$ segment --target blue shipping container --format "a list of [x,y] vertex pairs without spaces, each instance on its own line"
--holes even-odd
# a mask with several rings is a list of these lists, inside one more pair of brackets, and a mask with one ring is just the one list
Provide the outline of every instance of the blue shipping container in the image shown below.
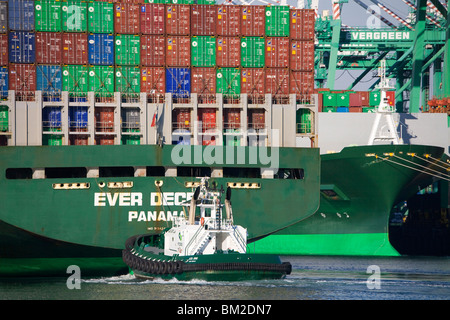
[[114,36],[109,34],[90,34],[88,37],[88,60],[89,64],[96,65],[114,65]]
[[70,107],[69,110],[69,127],[72,128],[87,128],[88,120],[88,107]]
[[8,95],[8,69],[5,67],[0,67],[0,98],[6,98]]
[[48,130],[59,128],[61,127],[61,107],[45,107],[43,110],[43,117],[42,119],[44,128]]
[[44,96],[60,96],[62,89],[62,76],[61,67],[56,65],[38,65],[36,69],[37,73],[36,74],[37,79],[36,80],[36,89],[42,91]]
[[186,98],[190,97],[191,89],[190,72],[190,68],[167,68],[166,75],[166,92],[172,93],[174,98]]
[[15,32],[9,32],[9,62],[14,63],[35,63],[35,34],[31,32],[26,32],[19,31]]
[[340,112],[349,112],[349,108],[347,107],[337,107],[337,110],[335,111]]
[[34,30],[35,25],[34,4],[34,0],[8,0],[8,18],[9,30],[31,31]]

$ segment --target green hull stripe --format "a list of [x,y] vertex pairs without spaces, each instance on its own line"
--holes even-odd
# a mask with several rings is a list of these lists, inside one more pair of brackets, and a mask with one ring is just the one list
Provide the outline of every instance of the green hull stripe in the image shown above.
[[343,255],[366,256],[401,256],[391,245],[388,238],[388,234],[384,233],[362,233],[360,234],[326,234],[304,235],[272,235],[255,242],[248,245],[248,252],[271,254],[290,255]]

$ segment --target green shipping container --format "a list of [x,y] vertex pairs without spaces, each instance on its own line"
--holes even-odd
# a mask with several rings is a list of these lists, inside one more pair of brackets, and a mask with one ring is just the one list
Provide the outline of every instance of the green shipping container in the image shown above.
[[87,32],[87,1],[76,1],[70,0],[72,1],[68,1],[62,2],[62,30],[66,32]]
[[381,93],[378,91],[371,91],[369,97],[369,106],[378,106],[380,103],[381,97]]
[[115,61],[116,65],[140,65],[140,35],[134,35],[124,34],[122,35],[115,35]]
[[89,2],[88,7],[88,31],[92,33],[106,33],[110,34],[114,33],[114,8],[113,3],[103,2]]
[[267,6],[265,9],[265,32],[266,36],[289,37],[289,14],[290,14],[289,10],[289,6]]
[[122,143],[122,145],[140,145],[140,136],[134,135],[122,135],[121,141]]
[[196,67],[214,67],[216,64],[216,38],[209,36],[198,36],[191,38],[191,66]]
[[329,92],[325,92],[327,93],[323,93],[323,106],[326,107],[335,107],[337,103],[337,96],[335,93]]
[[373,107],[362,107],[363,114],[364,113],[373,113],[375,112],[375,108]]
[[143,2],[148,3],[164,4],[171,4],[174,2],[171,0],[146,0]]
[[240,70],[237,68],[218,68],[216,72],[216,93],[222,93],[224,97],[235,98],[239,96],[241,92],[240,79]]
[[128,67],[130,66],[117,66],[115,70],[116,70],[115,81],[115,87],[117,92],[126,93],[140,93],[140,68],[137,66]]
[[322,110],[322,112],[336,112],[336,107],[334,106],[324,106]]
[[9,113],[9,108],[6,106],[0,106],[0,132],[6,132],[8,131]]
[[79,65],[67,65],[63,66],[62,73],[62,91],[68,91],[70,96],[80,96],[80,93],[85,95],[88,91],[88,70],[87,66]]
[[57,1],[47,0],[39,0],[35,2],[35,31],[56,32],[62,32],[62,21],[61,6],[61,2]]
[[243,68],[261,68],[265,66],[265,39],[258,37],[243,37],[241,40],[241,64]]
[[309,109],[298,109],[296,112],[296,117],[297,133],[304,133],[302,134],[308,133],[312,133],[312,125],[311,120],[312,118],[311,113]]
[[339,107],[349,107],[350,101],[350,93],[348,92],[344,92],[342,93],[337,93],[336,96],[336,106]]
[[42,137],[42,145],[57,146],[61,146],[62,144],[62,136],[60,135],[48,134],[44,134]]
[[90,66],[88,70],[89,70],[88,83],[88,91],[94,91],[96,97],[112,97],[114,94],[114,76],[115,72],[114,67],[110,66]]

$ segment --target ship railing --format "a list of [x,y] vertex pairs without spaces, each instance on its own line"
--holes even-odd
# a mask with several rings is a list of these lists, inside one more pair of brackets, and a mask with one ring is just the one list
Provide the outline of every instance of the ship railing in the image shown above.
[[165,101],[165,94],[163,93],[147,93],[147,102],[150,103],[164,103]]
[[208,130],[214,130],[218,129],[217,126],[217,124],[212,122],[198,122],[198,129],[202,131],[203,133],[207,131]]
[[267,134],[267,126],[263,123],[248,123],[249,134]]
[[121,126],[122,132],[122,134],[126,134],[131,135],[136,134],[140,134],[141,130],[141,127],[140,122],[132,121],[130,122],[122,122]]
[[81,120],[76,120],[74,121],[70,121],[69,124],[69,132],[78,132],[76,133],[88,132],[88,128],[89,126],[87,121]]
[[114,103],[115,101],[114,93],[106,92],[95,92],[95,102],[102,103]]
[[[12,132],[10,124],[4,118],[0,118],[0,135],[8,135]],[[0,113],[1,115],[1,111]]]
[[216,94],[198,94],[198,103],[201,104],[213,104],[217,103]]
[[289,94],[276,94],[272,96],[272,104],[290,104],[290,99]]
[[[190,255],[192,245],[194,249],[197,247],[196,246],[201,242],[197,239],[201,238],[199,239],[203,238],[199,235],[203,234],[204,229],[205,230],[204,226],[200,226],[200,228],[198,228],[196,232],[187,245],[186,244],[185,251],[185,255]],[[194,250],[192,251],[195,252],[195,250]]]
[[246,252],[246,248],[247,244],[243,236],[239,230],[238,230],[237,226],[233,225],[232,226],[233,232],[234,238],[235,238],[237,243],[240,247],[243,252]]
[[69,92],[69,102],[87,102],[88,100],[88,96],[87,92]]
[[296,132],[299,134],[312,134],[312,124],[310,123],[297,123],[296,126]]
[[48,121],[42,121],[42,127],[43,133],[50,133],[61,132],[62,130],[62,125],[61,120],[50,120]]
[[112,121],[96,121],[95,126],[95,130],[97,133],[100,132],[114,132],[114,122]]
[[247,99],[248,104],[265,104],[265,95],[263,94],[248,94]]
[[172,125],[172,129],[173,131],[180,130],[181,133],[187,133],[192,131],[191,123],[189,121],[188,123],[184,122],[173,122]]
[[16,91],[15,94],[16,101],[35,101],[35,91]]
[[241,125],[240,123],[232,122],[224,122],[223,124],[223,128],[224,134],[228,134],[241,133]]
[[124,103],[139,103],[140,101],[140,93],[134,93],[127,92],[129,93],[121,93],[121,101]]
[[224,94],[223,97],[223,103],[226,104],[240,104],[241,102],[241,95],[239,94]]

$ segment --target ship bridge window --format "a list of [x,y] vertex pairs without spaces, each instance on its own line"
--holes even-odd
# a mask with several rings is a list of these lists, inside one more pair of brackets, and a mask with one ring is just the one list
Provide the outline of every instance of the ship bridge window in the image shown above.
[[32,179],[32,169],[30,168],[9,168],[7,169],[6,170],[5,175],[7,179]]
[[99,177],[134,177],[134,168],[132,167],[100,167],[99,170]]
[[277,173],[274,176],[274,178],[281,179],[297,179],[299,180],[304,179],[304,169],[297,169],[279,168]]
[[162,166],[147,166],[146,168],[147,172],[146,176],[165,176],[165,168]]
[[207,167],[177,167],[177,176],[192,177],[204,177],[206,176],[211,177],[211,168]]
[[46,178],[51,178],[49,179],[56,178],[86,178],[87,174],[87,169],[84,167],[57,167],[55,168],[45,168],[45,174]]
[[228,167],[224,167],[223,170],[223,177],[226,178],[261,178],[261,169],[259,168],[252,168]]

